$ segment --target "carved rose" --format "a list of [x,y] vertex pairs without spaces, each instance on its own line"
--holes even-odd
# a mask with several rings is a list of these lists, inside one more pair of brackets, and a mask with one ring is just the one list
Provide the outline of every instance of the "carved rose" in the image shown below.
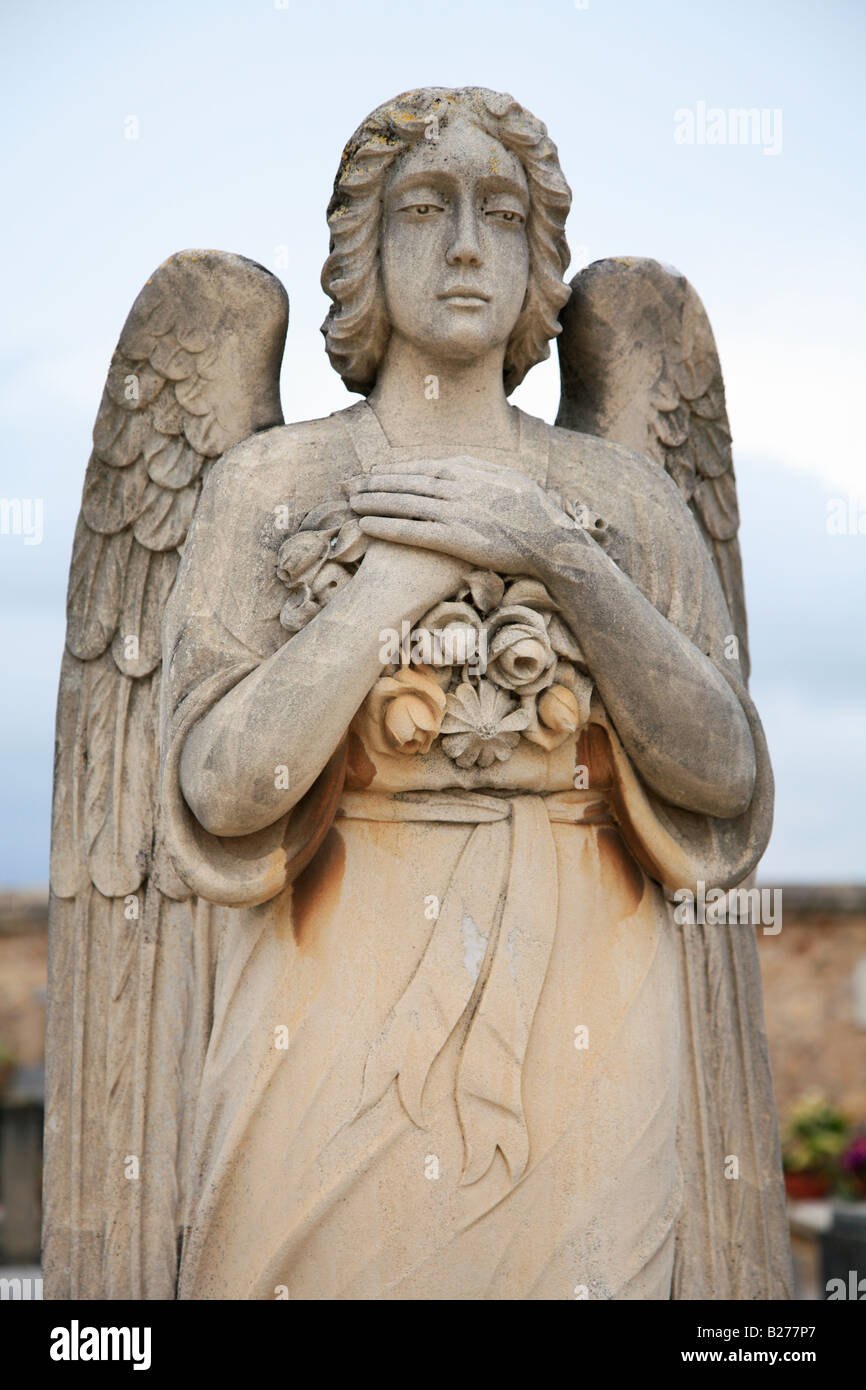
[[[441,732],[443,751],[461,767],[486,767],[509,758],[522,736],[549,752],[561,746],[587,721],[592,682],[573,668],[583,660],[580,649],[543,582],[526,576],[506,580],[492,571],[478,570],[469,574],[454,596],[432,607],[412,630],[412,666],[388,668],[370,692],[361,711],[370,747],[386,754],[426,754]],[[300,631],[350,579],[366,549],[367,540],[345,502],[329,502],[306,513],[299,531],[284,541],[280,549],[278,575],[290,592],[281,612],[281,624],[292,633]]]
[[541,613],[547,613],[558,611],[558,607],[541,581],[525,577],[513,580],[503,594],[502,605],[506,607],[517,605],[535,610]]
[[371,727],[373,744],[381,752],[409,755],[426,753],[439,732],[447,700],[432,670],[423,666],[401,667],[395,674],[381,677],[368,694],[364,707]]
[[[521,699],[521,705],[528,713],[529,721],[523,737],[550,752],[560,747],[588,722],[592,683],[589,679],[568,670],[568,684],[556,683],[537,696],[526,696]],[[564,677],[566,673],[563,663],[558,663],[556,670],[557,677]]]
[[610,540],[610,534],[608,526],[605,520],[598,516],[597,512],[575,498],[565,498],[559,497],[559,502],[562,509],[574,522],[576,526],[587,531],[597,543],[606,548]]
[[519,578],[511,583],[504,594],[503,606],[516,605],[531,608],[545,615],[548,639],[553,650],[557,655],[582,665],[583,657],[580,647],[571,631],[559,615],[559,608],[542,582],[529,578]]
[[476,659],[479,651],[482,624],[478,613],[464,601],[446,601],[438,604],[423,617],[412,632],[413,650],[416,644],[431,651],[429,664],[438,667],[465,664]]
[[543,614],[531,608],[518,604],[501,607],[488,618],[488,655],[487,676],[497,685],[525,694],[535,694],[553,682],[557,656],[552,648]]
[[538,698],[537,707],[540,722],[555,733],[574,733],[578,727],[579,713],[578,703],[573,693],[563,685],[553,685]]
[[468,768],[477,765],[484,769],[495,761],[507,761],[518,743],[521,731],[528,726],[530,714],[517,706],[511,697],[483,678],[476,687],[466,682],[462,683],[447,698],[446,714],[442,724],[442,748],[459,767]]
[[479,613],[485,614],[502,602],[505,590],[505,584],[502,578],[492,571],[476,570],[469,574],[465,583],[458,592],[457,599],[464,599],[469,596]]
[[300,530],[285,540],[279,550],[277,572],[279,578],[288,587],[289,595],[281,610],[280,619],[282,626],[292,633],[300,631],[350,578],[354,568],[366,549],[368,539],[361,531],[357,520],[344,504],[315,508],[305,517]]

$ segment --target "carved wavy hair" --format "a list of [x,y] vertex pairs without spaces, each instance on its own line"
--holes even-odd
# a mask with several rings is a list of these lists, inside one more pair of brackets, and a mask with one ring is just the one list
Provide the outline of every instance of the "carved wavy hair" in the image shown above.
[[424,140],[428,122],[434,117],[443,129],[452,116],[465,115],[519,158],[528,183],[529,203],[526,232],[529,252],[528,286],[521,311],[507,344],[503,374],[506,393],[513,391],[531,367],[549,356],[549,341],[562,330],[557,316],[571,294],[562,278],[570,260],[564,229],[572,194],[560,167],[556,148],[542,123],[507,94],[471,87],[458,89],[425,88],[407,92],[378,107],[360,126],[344,149],[328,209],[330,252],[322,271],[321,285],[333,302],[322,328],[329,358],[349,390],[366,395],[373,388],[390,333],[380,269],[380,237],[386,177],[392,165],[404,151]]

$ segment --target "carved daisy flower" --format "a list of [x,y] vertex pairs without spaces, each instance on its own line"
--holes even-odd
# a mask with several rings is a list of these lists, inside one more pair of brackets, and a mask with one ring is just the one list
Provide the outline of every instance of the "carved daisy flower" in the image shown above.
[[460,767],[469,768],[477,765],[486,769],[495,761],[507,762],[518,743],[521,730],[527,727],[531,716],[528,712],[515,706],[514,699],[483,678],[476,687],[464,681],[447,698],[445,717],[441,726],[443,751]]

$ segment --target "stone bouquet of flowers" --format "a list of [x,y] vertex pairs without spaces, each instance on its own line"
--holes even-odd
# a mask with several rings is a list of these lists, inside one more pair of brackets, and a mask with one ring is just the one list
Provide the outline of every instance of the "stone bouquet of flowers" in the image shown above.
[[[486,767],[509,759],[522,738],[550,752],[575,736],[588,720],[592,684],[580,648],[544,584],[532,577],[505,577],[488,570],[475,570],[453,596],[432,607],[411,630],[381,634],[384,673],[368,693],[364,708],[373,741],[382,754],[425,755],[438,738],[443,752],[460,768]],[[307,513],[298,531],[283,542],[278,557],[278,575],[289,591],[279,619],[289,633],[298,633],[351,578],[363,558],[368,541],[346,502],[325,503]]]

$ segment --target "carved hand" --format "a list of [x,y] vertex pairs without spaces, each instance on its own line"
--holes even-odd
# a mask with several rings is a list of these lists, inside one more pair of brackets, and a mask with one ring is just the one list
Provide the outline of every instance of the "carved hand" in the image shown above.
[[573,544],[580,531],[535,481],[518,471],[469,456],[459,456],[445,460],[383,465],[368,474],[350,479],[350,504],[361,520],[361,528],[367,535],[405,546],[421,547],[456,557],[474,567],[491,569],[504,574],[525,574],[544,579],[549,555],[566,538]]
[[420,549],[414,544],[399,544],[379,539],[371,539],[359,571],[362,581],[373,584],[380,591],[390,591],[399,595],[401,606],[405,606],[405,616],[416,616],[419,603],[426,609],[456,591],[472,566],[452,555],[428,549]]
[[[506,573],[531,574],[543,580],[578,638],[602,699],[644,780],[663,797],[684,808],[722,817],[738,815],[749,805],[755,778],[754,746],[743,709],[733,690],[704,654],[657,611],[623,571],[531,479],[517,472],[470,457],[434,462],[392,465],[353,481],[350,502],[367,534],[403,544],[444,550],[475,565]],[[707,728],[717,730],[724,757],[708,753]],[[664,679],[648,679],[652,672],[665,672]]]

